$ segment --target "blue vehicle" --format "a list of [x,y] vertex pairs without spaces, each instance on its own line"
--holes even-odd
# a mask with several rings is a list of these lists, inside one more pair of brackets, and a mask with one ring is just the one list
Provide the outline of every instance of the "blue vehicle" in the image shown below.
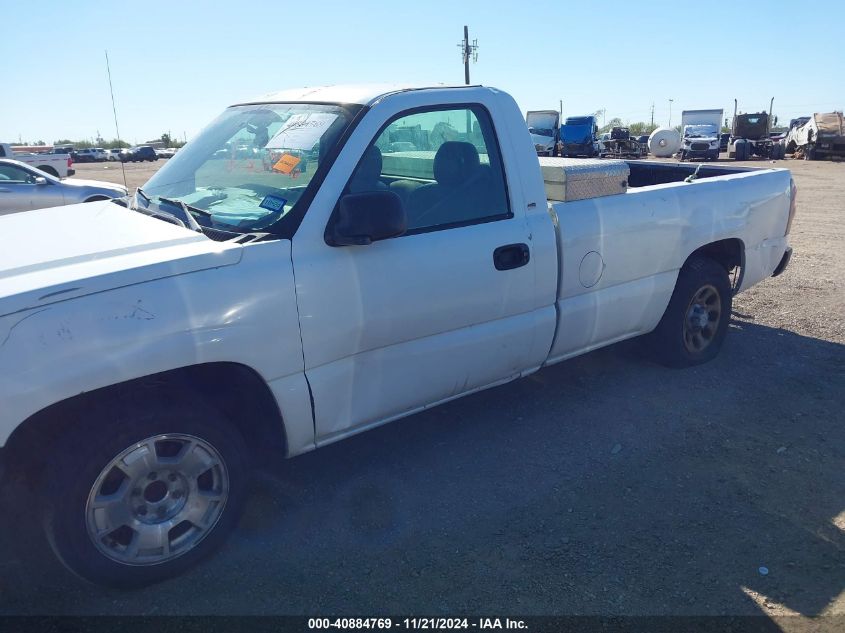
[[593,115],[568,117],[561,129],[560,155],[565,156],[582,156],[593,157],[598,155],[597,145],[598,141],[598,131],[597,118]]

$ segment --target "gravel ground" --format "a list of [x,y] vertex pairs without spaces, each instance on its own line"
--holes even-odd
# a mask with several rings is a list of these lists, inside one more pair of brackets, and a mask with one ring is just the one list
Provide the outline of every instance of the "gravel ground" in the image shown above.
[[[778,164],[792,169],[799,188],[799,211],[792,230],[793,260],[786,273],[738,296],[727,345],[714,363],[676,372],[641,359],[636,341],[623,343],[541,371],[530,378],[465,398],[278,465],[260,477],[238,530],[220,553],[182,577],[133,593],[105,590],[78,581],[53,560],[36,526],[24,490],[8,485],[0,501],[0,614],[464,614],[845,615],[845,292],[845,163],[785,161]],[[119,165],[78,165],[78,176],[122,181]],[[126,165],[130,187],[142,183],[160,164]]]

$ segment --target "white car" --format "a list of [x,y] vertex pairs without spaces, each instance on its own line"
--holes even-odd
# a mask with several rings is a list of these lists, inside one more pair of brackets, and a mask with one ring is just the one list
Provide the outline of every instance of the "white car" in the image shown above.
[[[139,189],[127,208],[110,201],[0,216],[0,403],[0,459],[11,471],[36,465],[49,542],[61,561],[80,576],[111,586],[141,586],[179,573],[219,546],[236,524],[257,455],[295,456],[449,400],[528,375],[543,367],[631,337],[645,336],[657,359],[673,367],[696,365],[716,357],[728,331],[733,296],[782,271],[790,259],[789,232],[795,209],[795,189],[788,170],[711,167],[649,161],[596,161],[537,157],[519,108],[507,93],[484,86],[421,88],[353,86],[282,91],[232,106]],[[243,157],[214,158],[226,144],[254,149]],[[413,151],[390,151],[391,142],[413,142]],[[276,157],[265,165],[255,154]]]
[[106,160],[110,162],[114,162],[116,161],[118,162],[122,159],[120,158],[122,150],[120,149],[109,149],[105,151]]
[[103,162],[107,160],[107,156],[105,150],[101,148],[84,148],[76,151],[77,158],[77,162],[81,163],[88,162]]

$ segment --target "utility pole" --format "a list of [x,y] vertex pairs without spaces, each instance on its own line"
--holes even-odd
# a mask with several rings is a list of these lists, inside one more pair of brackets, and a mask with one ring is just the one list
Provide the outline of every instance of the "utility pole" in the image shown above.
[[562,122],[563,117],[562,116],[562,100],[563,99],[559,100],[559,114],[561,122]]
[[668,102],[669,100],[669,122],[668,127],[671,128],[671,124],[672,108],[673,99],[669,97]]
[[477,38],[470,43],[468,32],[468,26],[464,25],[464,38],[461,43],[457,44],[462,51],[462,57],[464,65],[465,75],[465,84],[470,85],[470,77],[469,64],[471,58],[473,62],[477,62],[478,54]]
[[654,103],[652,103],[651,110],[651,127],[654,127],[654,111],[655,107]]

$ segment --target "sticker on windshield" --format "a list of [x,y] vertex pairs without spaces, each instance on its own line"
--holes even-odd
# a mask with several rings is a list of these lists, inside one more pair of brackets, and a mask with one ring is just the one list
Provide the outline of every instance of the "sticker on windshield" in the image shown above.
[[269,210],[275,212],[281,211],[286,203],[286,199],[285,199],[271,195],[266,195],[262,201],[258,206]]
[[286,174],[290,174],[297,166],[301,161],[301,159],[291,154],[284,153],[273,166],[273,170]]
[[290,117],[270,141],[264,146],[268,149],[286,149],[311,150],[319,141],[322,136],[334,122],[338,118],[337,114],[322,112],[299,113]]

